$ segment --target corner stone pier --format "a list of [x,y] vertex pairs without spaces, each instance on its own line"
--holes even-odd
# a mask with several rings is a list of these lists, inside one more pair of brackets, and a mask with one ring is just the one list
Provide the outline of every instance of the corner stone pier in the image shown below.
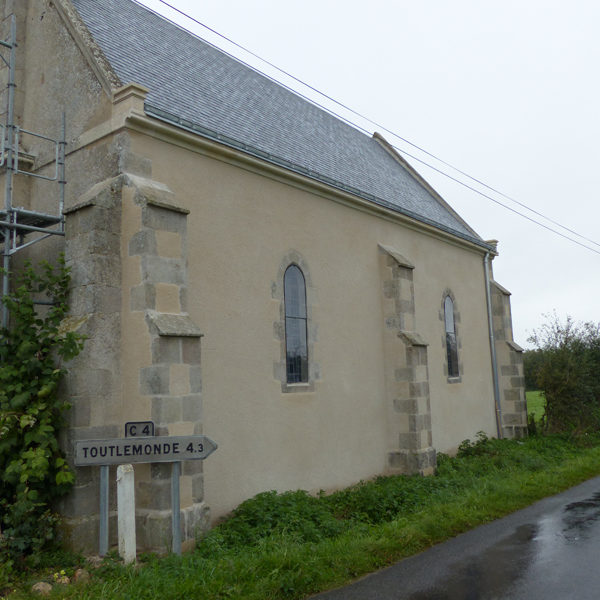
[[[129,421],[154,421],[157,435],[193,435],[202,433],[201,332],[187,314],[187,210],[179,206],[167,187],[149,178],[150,167],[140,160],[138,174],[125,173],[97,184],[66,212],[66,259],[72,270],[72,325],[87,337],[83,352],[68,365],[65,392],[71,401],[70,426],[62,442],[68,456],[72,460],[75,440],[124,438],[124,424]],[[171,464],[135,464],[136,527],[138,550],[166,552],[171,546]],[[74,489],[58,508],[65,517],[65,538],[73,548],[86,552],[97,552],[99,523],[99,468],[78,467]],[[198,529],[206,529],[208,522],[208,508],[204,502],[202,461],[185,461],[180,480],[182,548],[193,545]],[[110,467],[109,519],[110,547],[117,544],[115,469]]]

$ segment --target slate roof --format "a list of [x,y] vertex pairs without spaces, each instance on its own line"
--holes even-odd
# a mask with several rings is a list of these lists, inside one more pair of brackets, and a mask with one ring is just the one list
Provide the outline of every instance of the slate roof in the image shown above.
[[93,37],[104,53],[123,84],[134,82],[149,88],[145,109],[148,115],[160,118],[352,193],[484,246],[482,240],[428,191],[375,140],[173,23],[130,0],[71,0]]

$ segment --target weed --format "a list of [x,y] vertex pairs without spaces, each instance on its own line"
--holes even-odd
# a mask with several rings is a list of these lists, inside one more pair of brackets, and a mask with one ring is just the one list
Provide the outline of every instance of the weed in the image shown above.
[[203,554],[212,555],[221,550],[241,546],[254,546],[261,540],[272,535],[283,534],[300,543],[315,542],[340,534],[345,525],[333,516],[325,503],[303,490],[280,493],[274,491],[264,492],[242,503],[222,525],[212,531],[200,541],[199,548]]

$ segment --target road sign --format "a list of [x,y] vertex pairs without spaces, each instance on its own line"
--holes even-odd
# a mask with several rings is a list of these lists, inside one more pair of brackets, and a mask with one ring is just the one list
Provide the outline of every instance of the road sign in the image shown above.
[[125,437],[150,437],[154,436],[155,432],[155,427],[154,422],[150,421],[142,421],[138,422],[129,422],[125,423]]
[[204,459],[217,449],[217,444],[208,437],[201,435],[193,435],[189,436],[175,436],[133,437],[102,440],[93,440],[77,441],[75,451],[75,466],[104,465],[134,463],[178,462],[188,460],[200,460]]

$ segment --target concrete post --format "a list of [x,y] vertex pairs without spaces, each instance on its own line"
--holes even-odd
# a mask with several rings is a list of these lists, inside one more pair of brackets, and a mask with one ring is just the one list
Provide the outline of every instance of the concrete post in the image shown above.
[[119,553],[126,564],[136,561],[136,556],[135,504],[134,485],[134,472],[131,464],[119,465],[117,469],[117,499],[118,521],[118,543]]

